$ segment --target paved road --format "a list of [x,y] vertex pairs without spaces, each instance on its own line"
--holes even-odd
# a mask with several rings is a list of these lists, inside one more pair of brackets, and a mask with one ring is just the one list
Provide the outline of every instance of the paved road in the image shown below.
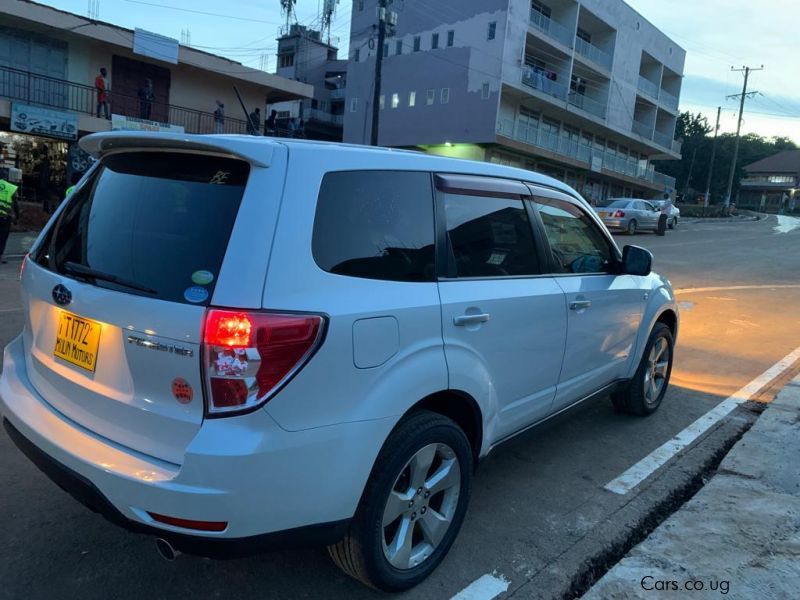
[[[495,451],[477,472],[472,502],[462,533],[446,561],[429,580],[403,597],[418,599],[448,598],[483,575],[493,573],[509,582],[509,594],[519,598],[550,597],[563,590],[585,561],[670,492],[670,473],[686,475],[691,469],[689,454],[665,467],[644,485],[625,496],[609,493],[603,486],[794,349],[800,339],[800,281],[800,229],[777,234],[775,217],[759,222],[723,223],[683,223],[663,239],[650,234],[616,238],[620,244],[635,243],[653,250],[656,269],[668,276],[681,291],[683,317],[673,383],[662,408],[653,418],[641,419],[614,414],[607,399],[589,403]],[[127,534],[81,507],[39,473],[12,445],[4,433],[0,433],[0,468],[6,483],[0,490],[0,528],[4,544],[0,545],[0,598],[54,598],[229,597],[242,598],[375,598],[380,597],[337,572],[322,549],[299,550],[224,562],[185,557],[171,564],[158,559],[152,540]],[[0,346],[9,341],[23,325],[17,299],[14,264],[0,269]],[[725,435],[712,433],[698,442],[696,453],[713,453]]]

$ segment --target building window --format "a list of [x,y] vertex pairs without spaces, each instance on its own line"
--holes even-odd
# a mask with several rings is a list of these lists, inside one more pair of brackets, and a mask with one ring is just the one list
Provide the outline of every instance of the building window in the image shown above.
[[415,52],[420,51],[421,43],[421,37],[419,36],[415,36],[413,40],[413,51]]
[[399,105],[399,94],[397,93],[393,93],[391,99],[391,108],[396,109]]
[[396,55],[402,55],[403,48],[403,44],[402,40],[397,40],[396,43]]
[[[535,12],[544,17],[549,19],[551,16],[551,8],[543,4],[536,0],[531,0],[531,11]],[[540,19],[535,15],[531,15],[534,21],[538,23]]]
[[360,49],[356,48],[354,54],[354,62],[359,62],[360,56]]
[[490,83],[488,82],[484,82],[481,89],[481,98],[485,100],[490,98]]
[[385,95],[380,95],[379,98],[379,109],[382,110],[385,108]]
[[413,107],[415,106],[416,96],[416,92],[414,91],[410,91],[409,94],[408,103],[409,107]]
[[364,10],[364,0],[358,0],[358,8],[359,12],[360,12]]
[[431,49],[437,49],[438,47],[439,39],[439,35],[438,33],[434,33],[432,34],[431,43]]
[[447,46],[451,48],[454,44],[454,30],[449,30],[447,33]]
[[319,106],[320,110],[325,111],[327,111],[328,107],[328,105],[327,101],[323,101],[325,100],[319,102]]
[[433,89],[428,89],[426,93],[426,105],[433,105],[435,100],[435,90]]
[[279,68],[292,67],[294,64],[294,53],[289,53],[287,54],[281,54],[279,57]]
[[350,112],[353,113],[357,112],[358,100],[358,98],[351,98],[350,101]]
[[383,57],[385,58],[389,56],[389,44],[387,41],[385,44],[384,42],[383,53]]
[[449,102],[449,88],[443,88],[441,89],[440,100],[441,104],[448,104]]
[[487,39],[488,40],[494,40],[496,36],[496,29],[497,25],[496,22],[490,22],[488,26]]
[[576,34],[576,37],[582,40],[587,43],[591,43],[591,34],[585,30],[579,27],[578,26]]

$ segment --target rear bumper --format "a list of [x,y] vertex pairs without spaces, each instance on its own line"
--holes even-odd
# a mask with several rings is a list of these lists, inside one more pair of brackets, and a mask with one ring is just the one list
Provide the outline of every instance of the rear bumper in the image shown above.
[[[378,452],[395,422],[391,418],[291,432],[283,430],[264,410],[232,418],[206,420],[194,440],[188,445],[181,465],[167,463],[132,450],[97,435],[66,418],[45,402],[28,380],[21,337],[5,347],[3,374],[0,378],[0,412],[14,441],[47,475],[88,506],[127,529],[162,536],[184,551],[214,556],[242,553],[272,546],[335,539],[355,511]],[[148,512],[200,521],[224,521],[229,524],[223,532],[200,532],[154,522]]]
[[607,228],[611,230],[623,230],[627,229],[628,223],[628,219],[602,219],[602,221]]

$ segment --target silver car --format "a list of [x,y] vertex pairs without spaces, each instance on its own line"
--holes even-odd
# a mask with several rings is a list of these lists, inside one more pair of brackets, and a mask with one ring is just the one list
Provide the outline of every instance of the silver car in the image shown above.
[[642,199],[626,198],[611,199],[606,206],[594,208],[598,215],[609,230],[624,231],[631,236],[640,230],[657,230],[660,213],[660,209],[650,202]]

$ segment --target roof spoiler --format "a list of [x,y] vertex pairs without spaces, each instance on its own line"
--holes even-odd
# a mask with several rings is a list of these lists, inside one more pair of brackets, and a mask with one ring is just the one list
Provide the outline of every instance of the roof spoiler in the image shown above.
[[79,141],[79,146],[85,151],[96,158],[109,154],[127,150],[182,150],[221,153],[245,160],[255,166],[266,167],[270,165],[275,143],[256,136],[232,135],[195,135],[132,131],[112,131],[88,135]]

